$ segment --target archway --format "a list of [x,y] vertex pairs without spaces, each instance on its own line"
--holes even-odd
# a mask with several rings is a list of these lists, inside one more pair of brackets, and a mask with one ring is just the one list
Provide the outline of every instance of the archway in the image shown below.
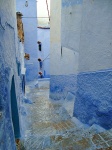
[[19,117],[18,110],[16,96],[15,86],[14,75],[12,78],[11,89],[10,93],[11,97],[11,113],[13,126],[15,138],[16,139],[20,138],[20,132]]

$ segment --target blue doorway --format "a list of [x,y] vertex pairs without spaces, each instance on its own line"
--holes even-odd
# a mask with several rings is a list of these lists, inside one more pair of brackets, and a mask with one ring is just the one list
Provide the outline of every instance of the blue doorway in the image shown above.
[[16,139],[20,138],[20,130],[19,119],[18,110],[16,96],[15,86],[14,75],[12,78],[11,88],[11,92],[10,90],[11,94],[10,92],[11,98],[11,110],[12,120],[14,132],[15,138]]

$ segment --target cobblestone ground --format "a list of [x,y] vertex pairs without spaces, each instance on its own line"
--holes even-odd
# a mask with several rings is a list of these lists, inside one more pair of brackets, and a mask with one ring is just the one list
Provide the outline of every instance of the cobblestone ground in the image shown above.
[[112,130],[107,131],[97,134],[90,130],[85,130],[82,128],[77,127],[73,121],[72,120],[68,113],[62,105],[62,104],[58,102],[54,102],[50,100],[49,99],[49,88],[44,86],[36,87],[31,83],[26,86],[26,96],[31,102],[32,103],[27,103],[24,105],[26,110],[27,110],[27,115],[22,115],[25,117],[23,117],[25,122],[24,133],[25,136],[19,149],[24,150],[112,150]]

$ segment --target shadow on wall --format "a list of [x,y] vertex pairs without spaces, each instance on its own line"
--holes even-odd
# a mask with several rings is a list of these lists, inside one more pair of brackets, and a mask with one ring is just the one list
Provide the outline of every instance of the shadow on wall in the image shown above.
[[16,97],[15,86],[14,75],[12,78],[11,89],[10,93],[11,97],[11,109],[12,121],[13,125],[14,133],[16,139],[19,138],[20,138],[20,130],[19,119],[18,110]]

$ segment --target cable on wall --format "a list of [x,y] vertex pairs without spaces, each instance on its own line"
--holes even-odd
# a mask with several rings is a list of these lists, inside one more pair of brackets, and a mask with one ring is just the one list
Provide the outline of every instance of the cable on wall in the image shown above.
[[46,0],[47,9],[49,20],[50,23],[50,15],[48,5],[48,1]]

